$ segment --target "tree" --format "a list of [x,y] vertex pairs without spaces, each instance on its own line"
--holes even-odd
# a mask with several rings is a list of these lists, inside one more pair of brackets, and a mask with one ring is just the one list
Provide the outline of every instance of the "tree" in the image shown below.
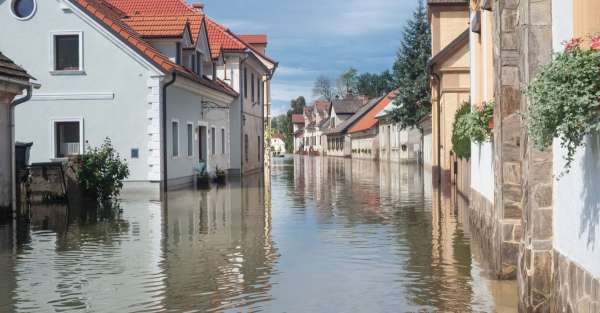
[[335,91],[331,81],[329,78],[323,75],[320,75],[316,80],[313,89],[313,95],[322,97],[328,100],[332,100],[335,96]]
[[301,96],[296,99],[291,101],[290,106],[291,106],[292,114],[303,114],[305,106],[306,106],[306,101],[304,97],[302,96]]
[[357,81],[357,88],[358,94],[367,96],[370,98],[374,98],[382,96],[393,90],[394,86],[393,76],[388,69],[380,74],[364,73],[358,76]]
[[341,97],[348,95],[355,94],[357,90],[358,78],[358,72],[355,68],[350,68],[341,74],[338,80],[338,93]]
[[419,121],[431,111],[431,98],[428,74],[426,70],[427,63],[431,55],[431,37],[427,14],[426,10],[421,0],[419,6],[415,11],[411,20],[409,20],[403,31],[403,37],[393,69],[394,78],[397,86],[399,86],[399,93],[396,99],[396,107],[392,112],[392,119],[400,124],[402,128],[412,127],[417,125]]

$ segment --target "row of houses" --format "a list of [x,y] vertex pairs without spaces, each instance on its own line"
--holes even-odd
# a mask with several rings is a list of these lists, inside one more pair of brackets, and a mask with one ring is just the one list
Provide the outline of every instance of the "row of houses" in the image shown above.
[[266,54],[267,34],[239,35],[204,13],[204,4],[175,0],[21,0],[0,2],[0,51],[26,70],[41,86],[28,101],[14,108],[15,140],[34,143],[29,154],[31,162],[63,161],[99,145],[108,137],[120,155],[126,158],[130,169],[129,184],[139,183],[174,188],[190,183],[199,167],[205,167],[211,174],[218,169],[227,170],[232,176],[260,171],[265,165],[270,144],[265,143],[265,134],[270,125],[270,82],[279,64]]
[[390,114],[396,105],[395,98],[397,91],[393,91],[383,96],[375,99],[369,99],[363,96],[349,95],[343,98],[330,101],[324,100],[318,100],[304,109],[304,114],[292,114],[292,120],[294,136],[294,152],[300,154],[319,155],[402,162],[418,161],[428,166],[432,165],[431,152],[431,117],[426,117],[417,127],[410,129],[403,129],[390,118]]
[[[439,192],[445,193],[448,186],[455,186],[459,194],[469,200],[469,219],[475,234],[483,241],[497,278],[518,280],[519,312],[600,312],[600,221],[599,191],[600,175],[598,140],[597,135],[588,135],[586,146],[579,148],[569,173],[563,173],[565,149],[556,138],[552,147],[541,152],[533,146],[522,116],[531,103],[522,88],[531,83],[542,67],[552,61],[554,53],[564,51],[563,43],[575,37],[585,38],[600,33],[600,2],[596,0],[427,0],[432,36],[432,56],[427,70],[431,78],[433,143],[433,181]],[[454,156],[451,138],[454,114],[464,101],[474,107],[493,102],[494,112],[491,139],[481,144],[471,143],[471,160],[459,160]]]

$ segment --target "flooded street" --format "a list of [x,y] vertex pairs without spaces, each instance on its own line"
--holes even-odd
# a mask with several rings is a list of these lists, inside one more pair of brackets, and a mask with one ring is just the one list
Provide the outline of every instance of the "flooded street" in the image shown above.
[[490,280],[477,241],[470,237],[460,206],[446,206],[433,213],[431,174],[414,165],[393,164],[336,158],[293,158],[274,159],[270,183],[257,176],[207,191],[178,191],[170,194],[166,210],[142,193],[125,194],[121,214],[117,216],[103,216],[101,212],[70,212],[62,207],[33,208],[33,220],[30,229],[15,231],[11,225],[0,226],[0,312],[385,312],[439,311],[444,312],[516,312],[516,283]]

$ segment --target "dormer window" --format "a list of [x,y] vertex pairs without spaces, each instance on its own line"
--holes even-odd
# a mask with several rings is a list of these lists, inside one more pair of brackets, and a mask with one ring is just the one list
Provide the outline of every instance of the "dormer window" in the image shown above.
[[180,65],[181,65],[182,57],[182,49],[181,44],[182,43],[178,42],[176,44],[176,63]]
[[196,51],[195,60],[196,66],[195,70],[198,75],[202,76],[203,74],[203,66],[202,53],[198,51]]

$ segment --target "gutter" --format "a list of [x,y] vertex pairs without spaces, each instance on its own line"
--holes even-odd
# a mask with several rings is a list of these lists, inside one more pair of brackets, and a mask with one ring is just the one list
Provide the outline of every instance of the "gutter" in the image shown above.
[[241,149],[240,150],[241,154],[240,159],[240,176],[242,176],[244,163],[244,158],[246,153],[244,145],[244,123],[245,115],[243,107],[244,103],[244,100],[246,96],[246,91],[244,83],[244,78],[242,65],[248,60],[249,56],[250,55],[246,55],[239,63],[239,71],[240,81],[239,79],[240,87],[240,145]]
[[15,143],[16,145],[15,136],[15,131],[14,110],[16,106],[25,102],[29,101],[32,97],[32,91],[33,87],[39,88],[39,84],[32,84],[28,83],[25,96],[21,98],[14,100],[9,106],[9,134],[11,142],[11,148],[10,146],[11,154],[11,199],[13,215],[13,221],[16,217],[17,213],[17,205],[16,190],[17,186],[16,181],[16,158],[15,154],[16,152]]
[[173,70],[171,80],[165,83],[162,88],[162,107],[161,111],[162,115],[162,128],[161,133],[162,140],[161,144],[162,156],[162,166],[163,170],[162,183],[162,190],[161,197],[165,202],[167,198],[168,184],[168,173],[167,140],[167,88],[173,84],[174,84],[177,78],[177,73]]

